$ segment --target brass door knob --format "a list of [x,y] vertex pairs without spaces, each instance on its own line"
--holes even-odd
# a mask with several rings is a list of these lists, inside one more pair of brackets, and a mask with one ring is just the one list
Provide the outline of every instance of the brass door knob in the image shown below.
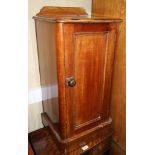
[[67,79],[66,77],[67,85],[70,87],[74,87],[76,84],[76,82],[74,78],[72,77],[68,77]]

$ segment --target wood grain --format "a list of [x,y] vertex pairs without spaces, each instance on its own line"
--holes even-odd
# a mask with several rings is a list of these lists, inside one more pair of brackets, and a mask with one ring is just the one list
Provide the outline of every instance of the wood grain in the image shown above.
[[[73,103],[74,107],[73,108],[75,120],[74,119],[74,124],[75,128],[79,128],[89,124],[97,121],[101,119],[102,115],[101,117],[103,106],[103,93],[105,65],[106,47],[106,39],[107,35],[103,33],[77,33],[79,34],[75,34],[75,44],[74,69],[74,73],[75,79],[77,82],[76,86],[74,89],[74,99]],[[87,111],[86,115],[83,115],[86,111],[85,107],[87,107]],[[91,87],[91,91],[88,91],[89,87]],[[96,44],[98,44],[97,48],[96,49]],[[89,44],[91,45],[89,46],[85,46]]]
[[[80,150],[81,154],[83,152],[81,148],[83,146],[80,144],[84,144],[89,146],[89,149],[93,148],[96,145],[100,143],[105,139],[106,142],[106,137],[111,137],[113,131],[111,129],[111,122],[112,120],[110,119],[107,121],[103,123],[100,123],[100,125],[93,127],[95,128],[88,129],[75,135],[71,137],[69,137],[65,139],[61,139],[61,137],[59,135],[60,131],[55,128],[56,124],[53,123],[46,113],[43,113],[42,115],[43,123],[47,125],[44,126],[48,126],[51,130],[55,138],[55,142],[57,143],[59,148],[61,152],[62,153],[69,152],[67,153],[75,151],[75,153],[77,149],[78,153]],[[109,145],[110,145],[109,141],[105,143],[109,143]]]
[[[110,138],[112,133],[111,129],[110,106],[111,84],[114,59],[115,46],[117,35],[117,27],[120,20],[116,19],[90,19],[92,18],[83,19],[83,15],[79,20],[74,19],[68,20],[47,20],[46,12],[42,17],[39,15],[42,19],[35,17],[39,58],[41,81],[41,85],[42,87],[55,84],[58,86],[58,97],[43,102],[44,112],[42,116],[44,126],[49,126],[56,139],[62,154],[67,152],[67,153],[75,151],[78,154],[82,153],[81,144],[88,145],[90,149],[102,142],[105,138],[105,143],[109,146]],[[54,121],[52,103],[58,104],[59,109],[58,116],[58,127]],[[74,77],[77,83],[74,87],[68,87],[67,78],[71,76]],[[72,16],[72,12],[69,13],[63,12],[62,16],[70,14]],[[59,19],[56,15],[54,18]],[[53,16],[52,12],[50,16]],[[50,14],[49,8],[48,13]],[[43,12],[44,8],[41,12]],[[61,15],[61,8],[60,13]]]
[[101,17],[95,18],[89,17],[88,15],[83,8],[75,7],[58,7],[46,6],[48,7],[43,7],[37,15],[32,18],[42,21],[51,22],[55,22],[72,23],[112,23],[121,22],[122,20],[118,18],[119,19],[109,18],[99,18]]
[[76,86],[71,88],[66,85],[66,97],[68,121],[68,125],[67,125],[69,129],[68,133],[70,136],[78,133],[82,131],[95,126],[102,122],[107,120],[109,117],[110,93],[110,89],[114,56],[114,50],[116,30],[117,24],[113,23],[109,24],[97,24],[65,24],[64,28],[65,44],[65,59],[66,77],[73,76],[77,82]]
[[115,130],[115,132],[114,141],[119,144],[122,148],[124,151],[126,148],[126,0],[103,0],[105,1],[99,0],[93,0],[92,7],[92,15],[95,17],[102,17],[107,18],[105,17],[114,18],[119,18],[123,19],[123,21],[120,26],[119,28],[119,32],[116,50],[113,79],[112,85],[111,106],[111,115],[113,119],[113,121],[112,125]]
[[62,139],[68,138],[67,137],[67,120],[68,122],[67,113],[67,108],[65,96],[65,87],[66,83],[65,82],[66,78],[65,73],[65,65],[64,48],[64,42],[63,27],[63,23],[57,23],[56,28],[56,51],[57,59],[56,57],[57,62],[58,78],[58,87],[59,101],[58,99],[59,105],[59,117],[60,131],[60,135]]
[[[35,131],[31,133],[29,133],[29,140],[34,149],[36,155],[62,155],[64,154],[60,153],[58,146],[55,140],[54,136],[51,132],[49,128],[42,128],[42,129]],[[67,154],[68,155],[78,155],[82,153],[83,154],[84,155],[103,155],[108,150],[110,146],[109,145],[110,137],[106,137],[103,141],[96,146],[89,150],[83,153],[82,152],[81,149],[75,150]],[[33,154],[28,154],[31,155],[35,155]]]
[[69,15],[76,16],[86,16],[88,15],[85,10],[84,8],[76,7],[60,7],[50,6],[47,6],[43,7],[37,15],[38,16],[49,17],[64,16],[71,16]]

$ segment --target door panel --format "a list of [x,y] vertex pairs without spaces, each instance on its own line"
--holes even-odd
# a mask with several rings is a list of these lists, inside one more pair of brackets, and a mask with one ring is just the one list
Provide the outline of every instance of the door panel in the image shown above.
[[103,98],[104,74],[105,68],[104,70],[105,65],[106,49],[106,41],[107,35],[104,33],[76,33],[74,37],[75,37],[74,44],[74,52],[75,50],[74,57],[74,77],[77,82],[76,86],[74,89],[74,99],[73,104],[74,120],[75,128],[79,128],[96,121],[100,120],[102,116]]
[[[65,42],[65,60],[66,78],[73,77],[77,84],[73,87],[69,87],[66,82],[66,100],[68,119],[68,125],[69,127],[68,132],[73,135],[83,130],[88,129],[98,124],[102,121],[104,121],[109,118],[108,113],[109,103],[110,89],[112,70],[114,51],[115,29],[109,26],[102,24],[96,25],[98,24],[93,24],[93,29],[91,24],[85,24],[81,26],[80,24],[66,24],[64,28]],[[94,29],[95,26],[98,29]]]

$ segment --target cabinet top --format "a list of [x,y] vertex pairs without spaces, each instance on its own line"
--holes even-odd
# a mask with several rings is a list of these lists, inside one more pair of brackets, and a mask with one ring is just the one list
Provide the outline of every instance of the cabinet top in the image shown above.
[[46,6],[42,8],[38,14],[35,14],[37,15],[33,17],[34,19],[41,20],[49,22],[56,22],[73,23],[100,23],[115,22],[119,22],[123,21],[121,19],[117,19],[98,17],[99,18],[93,17],[89,17],[84,8],[76,7],[58,7],[50,6]]

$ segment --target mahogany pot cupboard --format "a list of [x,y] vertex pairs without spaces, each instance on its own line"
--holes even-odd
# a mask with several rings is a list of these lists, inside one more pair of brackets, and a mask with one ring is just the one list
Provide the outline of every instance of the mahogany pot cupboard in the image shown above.
[[[42,118],[44,126],[49,126],[56,139],[57,143],[62,154],[70,154],[74,151],[74,154],[80,154],[103,142],[104,146],[102,151],[109,149],[110,145],[110,140],[112,133],[111,124],[112,120],[110,116],[110,105],[111,83],[113,68],[115,48],[117,40],[117,29],[121,20],[119,19],[94,18],[88,17],[88,16],[84,9],[75,7],[52,7],[43,7],[38,14],[34,16],[36,29],[36,33],[38,52],[40,72],[40,76],[42,89],[47,88],[49,92],[50,99],[43,101],[43,109]],[[43,96],[46,94],[43,90]]]

